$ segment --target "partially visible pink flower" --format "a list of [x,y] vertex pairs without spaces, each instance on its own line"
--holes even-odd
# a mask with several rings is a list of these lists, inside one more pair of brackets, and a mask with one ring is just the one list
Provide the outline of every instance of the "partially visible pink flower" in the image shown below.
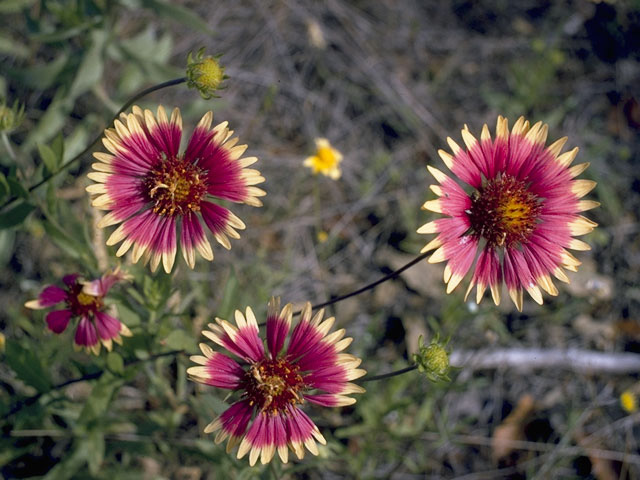
[[60,334],[65,330],[72,319],[78,319],[74,339],[75,346],[98,355],[102,343],[109,352],[112,348],[112,342],[122,343],[121,336],[131,336],[129,329],[119,320],[108,313],[104,302],[104,298],[115,283],[129,279],[121,270],[117,269],[94,281],[84,281],[76,274],[67,275],[63,278],[64,288],[53,285],[46,287],[36,300],[26,302],[25,307],[33,309],[44,309],[65,302],[65,308],[49,312],[45,318],[48,328],[56,334]]
[[446,216],[423,225],[417,233],[438,234],[422,251],[436,250],[428,261],[432,263],[447,261],[443,276],[449,293],[472,271],[467,296],[477,284],[476,302],[480,302],[488,286],[495,303],[499,305],[502,282],[506,284],[510,296],[518,309],[523,309],[523,289],[539,304],[543,303],[541,288],[552,296],[558,293],[551,276],[565,282],[570,281],[563,269],[576,272],[580,262],[568,250],[589,250],[589,245],[573,237],[591,232],[597,224],[579,214],[600,205],[593,200],[580,200],[597,185],[593,180],[574,179],[588,167],[588,162],[569,167],[577,155],[578,147],[560,154],[567,138],[562,138],[545,148],[548,127],[540,122],[530,127],[529,123],[521,116],[509,132],[507,119],[498,116],[495,141],[491,139],[488,127],[484,124],[479,141],[464,127],[461,134],[467,149],[461,148],[452,138],[447,139],[453,155],[440,149],[439,154],[458,182],[436,168],[427,167],[439,184],[429,187],[439,198],[425,202],[423,208]]
[[288,460],[288,448],[292,450],[299,459],[303,458],[306,448],[314,454],[318,454],[316,442],[327,443],[318,428],[300,407],[306,401],[323,406],[335,407],[353,404],[356,400],[346,395],[365,392],[363,388],[351,382],[367,373],[358,367],[362,360],[342,352],[351,342],[352,338],[344,338],[344,328],[329,334],[334,322],[334,317],[322,321],[323,310],[311,317],[311,305],[307,303],[285,346],[292,325],[292,307],[289,303],[279,312],[280,300],[272,298],[269,303],[266,325],[266,349],[260,336],[257,321],[250,307],[244,313],[235,311],[235,325],[216,317],[216,324],[209,324],[210,330],[202,331],[205,336],[226,350],[229,354],[217,352],[204,343],[199,344],[203,355],[192,356],[191,360],[200,365],[186,370],[191,378],[198,382],[235,392],[239,398],[224,412],[204,429],[205,433],[218,431],[214,442],[219,443],[228,438],[227,453],[239,444],[238,459],[249,453],[249,462],[253,466],[259,457],[263,464],[270,462],[276,452],[285,464]]
[[231,249],[230,238],[241,238],[237,230],[245,229],[245,224],[231,210],[215,202],[221,200],[259,207],[263,203],[258,199],[267,193],[255,186],[265,181],[258,170],[246,168],[259,160],[255,157],[241,157],[248,146],[238,144],[226,121],[212,128],[213,112],[206,113],[195,128],[184,152],[180,152],[182,121],[178,108],[174,109],[169,119],[164,108],[159,105],[156,116],[150,111],[134,106],[131,113],[121,115],[112,128],[106,129],[103,143],[109,153],[101,152],[93,153],[98,162],[92,165],[94,171],[87,176],[96,183],[87,187],[87,191],[94,195],[92,206],[109,211],[98,224],[99,228],[120,224],[107,240],[107,245],[121,244],[115,255],[122,256],[132,248],[132,260],[135,264],[141,257],[155,271],[161,262],[167,274],[172,270],[177,250],[178,234],[184,261],[193,269],[197,252],[208,261],[214,257],[203,223],[224,248]]

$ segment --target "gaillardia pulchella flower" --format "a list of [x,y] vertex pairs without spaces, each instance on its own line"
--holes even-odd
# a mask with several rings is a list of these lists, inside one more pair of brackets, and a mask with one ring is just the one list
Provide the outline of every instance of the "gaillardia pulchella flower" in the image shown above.
[[266,349],[260,336],[257,322],[251,308],[247,307],[245,315],[240,311],[235,312],[235,325],[218,318],[203,334],[237,358],[215,351],[203,342],[200,346],[203,355],[190,357],[198,366],[189,368],[187,372],[195,381],[235,392],[237,399],[229,408],[205,428],[205,433],[218,432],[215,438],[217,444],[228,438],[227,452],[239,444],[237,457],[241,458],[248,453],[250,464],[254,465],[259,457],[263,464],[270,462],[276,451],[283,462],[288,462],[288,448],[292,450],[299,459],[303,458],[306,448],[314,454],[318,453],[316,442],[327,443],[317,427],[299,407],[306,401],[319,405],[333,407],[353,404],[356,400],[346,395],[365,392],[363,388],[351,382],[367,373],[358,367],[362,361],[351,354],[341,353],[351,342],[352,338],[344,338],[345,329],[329,333],[334,323],[334,317],[322,321],[323,311],[319,311],[312,317],[310,303],[305,304],[299,321],[292,331],[286,348],[285,343],[292,324],[292,307],[289,303],[279,312],[280,299],[270,299],[266,323]]
[[257,161],[256,157],[240,158],[248,146],[238,144],[226,121],[210,129],[213,113],[206,113],[195,128],[184,153],[179,152],[182,130],[180,110],[174,109],[169,119],[162,105],[157,108],[157,117],[150,111],[134,106],[131,113],[121,115],[112,128],[106,129],[103,144],[110,153],[98,152],[93,155],[100,162],[92,164],[94,171],[87,176],[97,183],[87,187],[87,191],[95,195],[91,205],[109,211],[97,225],[103,227],[120,224],[107,241],[108,245],[121,244],[115,255],[122,256],[133,246],[132,260],[135,264],[142,257],[155,272],[161,260],[167,274],[172,270],[177,248],[177,231],[180,226],[180,240],[183,257],[192,269],[195,264],[195,251],[208,260],[213,260],[213,251],[201,224],[202,220],[218,242],[227,249],[232,248],[228,237],[239,238],[237,230],[245,228],[245,224],[228,209],[211,201],[215,198],[258,207],[262,205],[258,198],[266,193],[256,186],[265,181],[257,170],[245,168]]
[[99,279],[88,281],[82,280],[78,274],[71,274],[63,277],[64,288],[53,285],[47,286],[41,293],[37,299],[27,302],[25,306],[32,309],[41,309],[48,308],[63,302],[65,303],[64,308],[49,312],[45,318],[48,328],[56,334],[60,334],[65,330],[72,319],[79,319],[75,332],[74,346],[99,355],[101,342],[109,352],[112,348],[112,342],[122,343],[121,336],[131,336],[129,329],[118,319],[108,313],[109,309],[104,303],[104,299],[113,285],[129,278],[117,268],[114,272],[105,274]]
[[552,296],[558,293],[551,276],[565,282],[570,281],[563,269],[576,272],[580,262],[566,249],[589,250],[589,245],[573,237],[591,232],[597,224],[578,214],[598,206],[598,202],[580,199],[594,188],[596,183],[590,180],[574,179],[588,167],[588,162],[569,167],[578,153],[578,147],[560,154],[567,138],[562,138],[545,148],[548,127],[539,122],[532,126],[521,116],[509,132],[507,119],[498,116],[495,141],[491,139],[488,127],[484,124],[479,141],[464,127],[461,134],[467,149],[462,148],[450,138],[446,139],[454,155],[440,149],[439,154],[449,169],[465,186],[460,184],[436,168],[426,167],[440,184],[429,187],[440,198],[425,202],[422,208],[449,216],[424,224],[417,233],[439,235],[421,251],[436,249],[429,259],[431,263],[447,261],[444,274],[448,294],[456,287],[469,271],[473,270],[467,294],[477,285],[476,301],[480,302],[485,291],[489,286],[495,303],[499,305],[501,284],[505,283],[511,298],[520,311],[523,304],[523,288],[540,305],[543,301],[541,288]]
[[303,165],[312,169],[313,174],[320,173],[334,180],[339,179],[342,173],[339,165],[343,158],[341,152],[331,146],[330,142],[325,138],[318,138],[315,140],[316,146],[316,154],[308,157],[304,160]]

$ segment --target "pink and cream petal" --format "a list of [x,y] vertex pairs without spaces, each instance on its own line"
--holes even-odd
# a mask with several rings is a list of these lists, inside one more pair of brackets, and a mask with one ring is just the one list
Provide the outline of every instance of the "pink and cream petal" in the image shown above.
[[76,329],[74,340],[76,345],[89,349],[93,349],[97,344],[98,348],[100,344],[96,330],[92,322],[86,317],[82,317],[80,320]]
[[291,326],[292,320],[292,309],[291,304],[287,304],[279,313],[280,305],[279,299],[272,298],[268,305],[266,328],[267,346],[272,358],[276,358],[282,349]]
[[46,315],[45,320],[49,329],[53,332],[57,334],[62,333],[67,327],[70,320],[72,316],[72,311],[65,309],[63,310],[58,310],[50,312]]

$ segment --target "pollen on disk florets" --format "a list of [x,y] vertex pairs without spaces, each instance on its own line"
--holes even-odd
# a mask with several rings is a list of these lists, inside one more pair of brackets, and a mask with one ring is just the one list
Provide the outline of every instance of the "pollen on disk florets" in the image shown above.
[[243,383],[248,401],[251,406],[255,406],[262,411],[267,411],[274,414],[285,411],[286,406],[304,402],[298,393],[304,386],[303,379],[299,372],[300,367],[284,359],[265,359],[259,363],[252,365],[246,373]]
[[490,247],[503,246],[511,247],[518,244],[527,242],[537,223],[540,210],[540,199],[528,190],[526,183],[510,175],[499,175],[494,179],[487,181],[471,196],[471,207],[468,214],[470,223],[474,234],[485,239]]
[[206,174],[200,167],[179,157],[166,159],[150,172],[143,182],[143,188],[152,204],[154,213],[171,216],[178,215],[184,215],[190,211],[196,212],[200,210],[200,203],[207,191]]

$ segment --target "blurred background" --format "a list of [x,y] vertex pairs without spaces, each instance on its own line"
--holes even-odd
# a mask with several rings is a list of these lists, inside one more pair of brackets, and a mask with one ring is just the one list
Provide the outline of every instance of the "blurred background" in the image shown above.
[[[218,54],[229,78],[219,98],[207,101],[183,85],[156,92],[137,103],[153,110],[158,104],[182,109],[186,137],[204,113],[213,109],[215,122],[228,121],[266,178],[264,208],[233,207],[248,227],[230,251],[217,247],[213,264],[200,260],[192,272],[181,261],[173,279],[124,262],[137,279],[115,296],[121,318],[135,334],[115,350],[128,367],[71,350],[72,332],[57,336],[46,331],[42,313],[27,311],[22,304],[70,271],[97,278],[99,258],[115,258],[93,226],[95,216],[85,191],[90,154],[31,197],[35,208],[0,217],[0,326],[5,342],[0,372],[0,409],[6,415],[19,401],[41,395],[1,421],[0,474],[3,478],[231,479],[270,478],[274,471],[236,459],[201,431],[224,407],[224,393],[186,380],[187,354],[144,361],[150,355],[176,349],[194,352],[204,324],[250,305],[263,316],[269,296],[281,295],[284,302],[321,302],[375,280],[409,262],[432,237],[418,235],[415,229],[438,216],[419,209],[432,196],[426,164],[446,169],[436,154],[450,136],[459,142],[464,123],[478,136],[484,122],[494,131],[497,115],[549,123],[549,143],[568,135],[567,148],[580,147],[578,161],[592,164],[583,176],[599,183],[589,196],[603,205],[586,215],[601,225],[585,239],[593,248],[576,256],[584,263],[556,298],[546,296],[542,308],[527,298],[522,314],[503,296],[503,305],[464,303],[465,282],[447,297],[442,279],[443,266],[421,262],[399,278],[327,309],[355,340],[349,350],[363,358],[363,366],[374,375],[406,366],[420,336],[449,338],[452,351],[540,348],[640,353],[640,153],[640,4],[637,0],[617,1],[307,1],[267,0],[220,2],[141,0],[0,0],[0,96],[25,103],[26,119],[9,137],[16,161],[0,146],[0,170],[28,187],[47,173],[36,147],[64,136],[64,159],[72,158],[103,130],[119,107],[139,89],[184,75],[187,54],[204,46],[209,54]],[[525,364],[479,369],[471,364],[451,372],[450,383],[433,384],[417,372],[370,384],[354,407],[308,410],[329,442],[318,456],[274,468],[280,478],[337,479],[640,478],[640,413],[619,403],[622,392],[639,395],[638,376],[575,372],[563,364],[531,371]],[[316,137],[325,137],[344,155],[340,180],[314,175],[301,162],[314,152]],[[50,386],[107,369],[110,374],[51,391]]]

